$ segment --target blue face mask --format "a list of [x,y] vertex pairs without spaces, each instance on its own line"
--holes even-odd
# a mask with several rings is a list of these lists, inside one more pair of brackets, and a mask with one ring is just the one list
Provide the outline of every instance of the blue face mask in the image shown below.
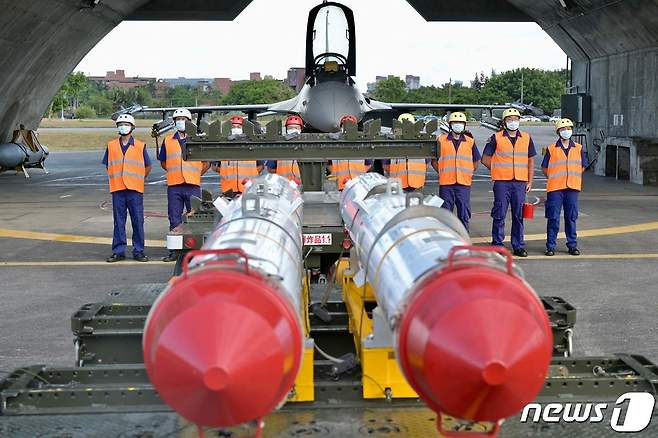
[[185,132],[185,126],[186,122],[183,120],[177,120],[175,123],[176,129],[180,132]]
[[461,134],[465,129],[465,124],[461,123],[453,123],[452,125],[452,129],[454,133]]
[[507,122],[506,123],[507,129],[511,131],[515,131],[519,129],[520,123],[518,120],[511,120]]
[[560,137],[566,140],[568,140],[572,137],[573,131],[571,130],[564,130],[559,132]]
[[128,125],[120,125],[122,126],[118,126],[118,131],[120,135],[127,135],[131,133],[132,127]]

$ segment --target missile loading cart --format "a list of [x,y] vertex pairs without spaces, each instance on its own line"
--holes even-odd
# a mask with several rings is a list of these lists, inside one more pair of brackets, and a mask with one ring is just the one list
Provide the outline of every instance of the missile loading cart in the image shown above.
[[519,416],[527,402],[614,402],[626,392],[655,392],[658,376],[656,366],[641,356],[571,357],[576,310],[559,297],[538,297],[505,250],[473,246],[457,219],[440,207],[440,198],[402,191],[398,182],[370,173],[350,181],[340,194],[325,184],[325,161],[331,159],[426,158],[436,156],[435,124],[395,124],[391,132],[383,135],[378,121],[369,121],[360,130],[351,125],[341,134],[306,134],[293,138],[282,136],[279,122],[271,122],[263,134],[247,125],[244,138],[230,139],[225,125],[200,126],[201,132],[187,141],[187,160],[299,159],[302,176],[301,188],[273,174],[253,180],[241,198],[215,201],[204,195],[180,231],[167,237],[182,252],[175,276],[167,283],[118,288],[102,302],[83,305],[71,318],[76,359],[69,369],[35,365],[16,370],[0,383],[0,436],[319,436],[389,436],[412,437],[451,436],[604,436],[612,434],[608,421],[594,424],[520,423]]

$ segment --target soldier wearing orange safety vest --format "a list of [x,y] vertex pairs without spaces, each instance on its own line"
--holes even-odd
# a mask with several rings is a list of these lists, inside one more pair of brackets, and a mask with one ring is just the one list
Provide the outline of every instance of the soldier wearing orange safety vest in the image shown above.
[[119,136],[108,143],[102,162],[106,166],[109,179],[109,185],[112,198],[114,225],[112,248],[112,254],[106,261],[110,263],[117,262],[125,259],[125,252],[127,244],[125,227],[128,212],[130,215],[133,232],[132,239],[134,260],[145,262],[149,259],[144,253],[144,216],[143,205],[144,181],[151,169],[151,163],[144,143],[135,139],[131,135],[135,127],[135,121],[132,115],[122,114],[116,120]]
[[[424,159],[384,159],[382,163],[384,171],[388,174],[390,178],[395,178],[400,180],[404,191],[409,192],[418,190],[422,190],[425,184],[428,160]],[[404,113],[397,118],[401,122],[407,121],[415,124],[415,119],[412,114]]]
[[[343,190],[347,181],[368,172],[368,171],[372,165],[372,160],[328,160],[328,168],[331,174],[336,177],[337,185],[339,191]],[[358,123],[358,119],[352,115],[345,115],[341,117],[339,124],[342,130],[346,121],[355,125]]]
[[452,211],[456,207],[458,217],[468,231],[471,215],[470,198],[473,175],[478,166],[481,156],[472,136],[466,129],[467,118],[465,114],[460,112],[452,112],[448,120],[450,130],[449,134],[440,135],[438,139],[438,158],[431,161],[432,166],[437,172],[439,176],[439,195],[444,201],[442,207]]
[[542,171],[548,179],[547,186],[547,198],[545,204],[545,215],[547,219],[547,231],[546,256],[554,256],[560,224],[560,210],[564,207],[565,232],[567,239],[567,246],[569,254],[576,256],[580,255],[577,245],[576,221],[578,216],[578,196],[582,188],[582,175],[588,164],[587,155],[582,145],[574,142],[571,139],[573,132],[573,122],[568,119],[561,119],[556,124],[556,131],[559,137],[556,143],[547,147],[542,164]]
[[504,127],[490,138],[483,152],[482,163],[491,170],[491,176],[493,181],[494,203],[491,215],[493,219],[492,230],[492,245],[502,246],[505,235],[505,217],[511,203],[512,226],[511,231],[511,242],[514,255],[521,257],[527,257],[524,239],[524,229],[522,208],[526,195],[532,188],[534,173],[534,158],[536,151],[530,134],[519,130],[520,120],[520,112],[514,108],[508,108],[503,113],[503,121]]
[[[290,180],[294,181],[298,184],[301,184],[301,175],[299,166],[296,160],[270,160],[266,163],[269,173],[275,173]],[[286,138],[293,139],[301,134],[303,127],[303,120],[298,115],[289,115],[285,122]]]
[[[184,211],[191,212],[191,196],[201,197],[201,177],[210,167],[209,163],[183,160],[183,149],[186,142],[185,123],[192,120],[191,112],[185,108],[179,108],[174,111],[173,116],[176,132],[166,137],[161,146],[158,158],[162,168],[166,171],[169,229],[173,230],[181,224]],[[162,259],[166,262],[171,262],[177,259],[176,254],[171,250],[169,255]]]
[[[214,164],[213,168],[220,176],[220,187],[223,195],[229,197],[234,197],[244,192],[245,188],[245,183],[249,180],[255,178],[260,173],[263,168],[263,162],[259,160],[226,160]],[[236,139],[243,136],[243,130],[244,118],[240,116],[232,116],[230,119],[232,126],[230,139]]]

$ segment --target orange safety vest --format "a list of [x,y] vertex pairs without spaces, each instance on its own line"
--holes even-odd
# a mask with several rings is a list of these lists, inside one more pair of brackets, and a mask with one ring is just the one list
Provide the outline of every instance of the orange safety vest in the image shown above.
[[277,160],[277,164],[276,173],[277,174],[288,179],[288,180],[299,181],[301,180],[301,175],[299,167],[297,161],[293,160]]
[[427,167],[425,159],[392,159],[391,161],[389,174],[391,178],[396,178],[400,180],[403,188],[412,188],[417,189],[423,187],[425,183]]
[[575,190],[580,191],[582,187],[582,144],[575,143],[569,150],[568,157],[565,153],[563,148],[554,144],[548,147],[547,150],[550,155],[547,172],[548,176],[547,188],[547,192],[550,192],[569,188]]
[[165,166],[167,170],[167,184],[170,186],[186,183],[196,185],[201,185],[201,172],[204,165],[200,162],[189,162],[182,159],[182,150],[179,141],[172,135],[165,137],[164,144],[166,156]]
[[343,190],[347,181],[366,173],[366,166],[364,161],[356,160],[332,160],[331,173],[337,178],[338,190]]
[[438,160],[439,174],[439,185],[448,185],[459,184],[468,186],[472,186],[472,179],[474,171],[473,156],[473,151],[474,139],[468,136],[463,136],[464,140],[460,142],[459,147],[456,149],[453,141],[448,138],[448,135],[441,135],[438,140],[440,151],[440,155]]
[[145,143],[138,140],[134,139],[134,144],[127,149],[125,155],[123,154],[120,143],[120,139],[116,138],[108,143],[107,147],[108,153],[108,162],[107,171],[109,178],[110,193],[128,189],[144,193],[145,166],[144,157],[144,153]]
[[496,150],[492,158],[491,167],[491,176],[494,181],[514,180],[525,181],[529,181],[528,162],[528,155],[530,140],[530,135],[526,133],[522,134],[518,131],[515,146],[507,136],[503,135],[504,131],[500,131],[495,134],[496,142]]
[[221,190],[224,194],[230,190],[234,192],[240,193],[244,192],[244,181],[258,176],[257,162],[253,160],[251,161],[221,161],[220,171],[221,183]]

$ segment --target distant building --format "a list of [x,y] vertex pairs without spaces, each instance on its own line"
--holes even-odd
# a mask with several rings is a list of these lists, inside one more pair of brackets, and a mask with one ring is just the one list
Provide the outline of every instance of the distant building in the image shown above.
[[407,90],[415,90],[420,88],[420,76],[406,75],[405,80]]
[[185,86],[202,89],[204,91],[208,91],[214,84],[213,79],[205,78],[190,78],[181,77],[177,78],[165,78],[161,80],[170,86],[170,87]]
[[218,90],[223,95],[224,95],[228,94],[232,87],[234,83],[233,82],[230,78],[215,78],[214,81],[214,88]]
[[384,80],[389,79],[387,78],[392,77],[392,75],[388,75],[390,76],[376,76],[375,81],[377,83]]
[[284,80],[284,84],[288,86],[298,92],[301,90],[304,85],[305,75],[305,68],[301,67],[293,67],[288,70],[286,79]]
[[110,89],[118,88],[123,89],[130,89],[142,86],[145,86],[156,83],[156,78],[146,77],[126,77],[125,70],[118,70],[114,71],[108,71],[105,76],[89,76],[88,79],[93,82],[100,83]]
[[251,72],[250,75],[249,80],[252,81],[258,81],[262,80],[260,72]]

